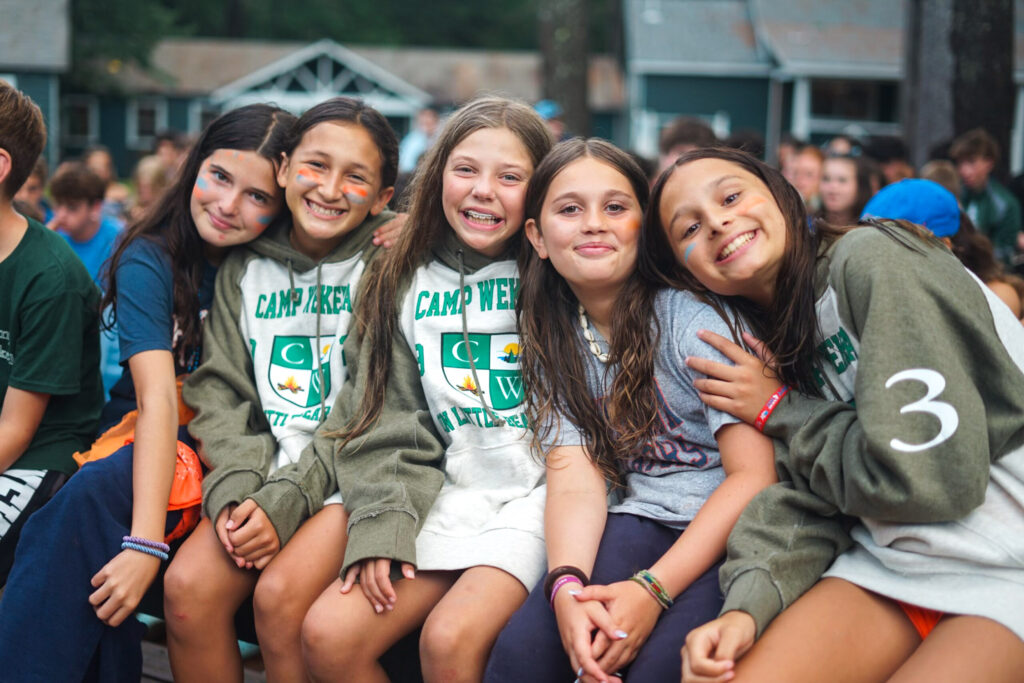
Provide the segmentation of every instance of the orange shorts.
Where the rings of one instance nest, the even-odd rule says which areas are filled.
[[[928,636],[945,614],[939,611],[923,608],[905,603],[897,600],[896,604],[900,606],[907,616],[923,640]]]

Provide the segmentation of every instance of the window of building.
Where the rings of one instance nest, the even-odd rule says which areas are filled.
[[[94,96],[82,95],[66,95],[61,98],[61,127],[63,144],[76,147],[83,147],[96,143],[99,136],[99,113],[98,102]]]
[[[126,139],[127,145],[130,149],[144,151],[151,151],[155,143],[155,136],[167,128],[167,101],[162,98],[137,98],[129,101],[127,111]]]

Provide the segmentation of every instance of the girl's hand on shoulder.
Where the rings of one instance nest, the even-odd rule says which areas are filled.
[[[393,246],[404,227],[408,218],[408,213],[399,213],[391,220],[376,229],[373,234],[373,244],[387,249]]]
[[[559,590],[555,597],[555,613],[563,648],[568,655],[574,672],[581,681],[614,683],[617,679],[600,666],[594,654],[594,631],[611,641],[620,640],[625,634],[613,620],[605,606],[597,600],[578,601],[574,595],[580,588],[570,585]]]
[[[125,549],[116,555],[91,578],[91,585],[96,589],[89,597],[89,602],[93,607],[98,618],[105,624],[111,627],[117,627],[134,611],[142,597],[157,575],[161,559],[132,549]]]
[[[742,611],[730,611],[717,619],[695,629],[687,635],[685,645],[682,650],[682,683],[719,683],[733,679],[736,661],[752,647],[756,633],[756,625],[752,616]]]
[[[361,590],[377,614],[382,614],[385,610],[392,611],[397,600],[397,596],[390,578],[390,572],[392,560],[388,558],[368,558],[359,563],[352,565],[347,572],[343,583],[340,589],[342,593],[349,593],[358,578]],[[415,579],[415,569],[412,564],[403,562],[401,568],[403,576],[407,579]]]
[[[645,643],[662,612],[661,606],[646,590],[635,582],[628,580],[605,585],[592,585],[585,588],[578,594],[574,596],[577,601],[597,601],[604,605],[611,619],[617,627],[615,632],[602,634],[608,638],[607,647],[595,640],[594,652],[599,667],[604,671],[615,672],[632,662],[641,646]]]
[[[727,338],[706,330],[699,330],[698,337],[727,357],[735,365],[730,365],[696,357],[687,357],[686,362],[688,367],[709,377],[693,381],[702,401],[713,408],[733,415],[752,425],[767,401],[781,385],[773,366],[774,359],[762,342],[748,333],[743,333],[744,340],[758,353],[753,355]]]
[[[276,530],[264,511],[251,499],[246,499],[231,512],[225,524],[228,539],[233,548],[232,555],[237,563],[241,561],[240,567],[262,569],[276,556],[280,549],[280,544]]]

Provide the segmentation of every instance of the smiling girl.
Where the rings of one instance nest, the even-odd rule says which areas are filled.
[[[736,364],[736,368],[692,358],[691,366],[713,377],[696,383],[706,403],[742,418],[777,439],[776,465],[784,482],[765,491],[748,506],[731,538],[722,583],[727,592],[723,616],[689,635],[683,677],[694,682],[729,680],[774,681],[909,681],[1018,681],[1024,664],[1024,444],[1024,331],[1009,311],[928,232],[909,223],[885,222],[858,227],[821,226],[810,234],[800,199],[779,174],[741,152],[705,150],[682,157],[654,186],[650,221],[662,238],[651,251],[668,268],[672,255],[689,270],[691,288],[728,296],[774,354],[770,368],[724,338],[707,337]]]
[[[189,428],[211,470],[203,480],[203,518],[169,567],[165,579],[165,606],[171,662],[176,681],[241,679],[242,670],[232,619],[243,599],[254,593],[256,628],[268,674],[276,680],[305,680],[298,632],[309,605],[339,571],[345,545],[346,516],[329,478],[316,458],[300,458],[328,413],[346,376],[345,346],[359,279],[377,249],[372,243],[374,229],[387,218],[384,209],[392,195],[397,166],[397,139],[382,114],[352,98],[335,98],[311,108],[293,126],[276,176],[292,218],[275,225],[257,241],[230,254],[221,269],[206,334],[203,361],[185,386],[184,396],[197,412]],[[224,235],[219,215],[210,213],[210,228]]]
[[[521,258],[523,279],[519,315],[528,403],[546,459],[548,490],[545,519],[549,573],[501,635],[488,666],[487,680],[567,681],[574,675],[603,682],[628,669],[629,680],[668,681],[679,669],[678,645],[690,629],[716,614],[722,602],[716,576],[727,536],[744,505],[773,479],[770,441],[736,419],[700,403],[683,359],[701,344],[693,332],[703,326],[729,334],[727,325],[714,308],[638,269],[638,251],[647,239],[640,232],[648,185],[642,170],[624,153],[604,141],[575,139],[558,145],[538,168],[528,191],[526,231],[532,246]],[[622,485],[621,500],[608,507],[607,486]]]
[[[419,650],[425,680],[478,681],[497,633],[543,571],[543,470],[529,452],[529,432],[523,414],[514,305],[519,281],[513,256],[518,246],[527,181],[552,144],[545,123],[526,105],[496,97],[470,102],[452,116],[415,178],[407,230],[370,275],[358,317],[359,354],[352,366],[353,388],[344,421],[346,441],[337,454],[337,478],[350,518],[344,580],[335,581],[314,604],[303,625],[303,647],[314,680],[384,681],[386,676],[377,659],[399,639],[423,624]],[[392,561],[401,562],[403,580],[391,583]]]
[[[208,125],[183,164],[181,174],[152,213],[131,227],[111,257],[105,306],[111,305],[116,317],[124,375],[112,390],[100,424],[107,427],[119,422],[114,454],[86,464],[26,526],[12,574],[0,606],[0,655],[6,680],[79,681],[89,672],[99,680],[138,680],[141,674],[141,623],[130,617],[167,556],[165,537],[188,532],[189,515],[181,510],[167,511],[173,481],[189,469],[174,467],[196,458],[182,424],[188,419],[187,411],[180,411],[175,378],[193,370],[199,359],[202,321],[213,297],[214,275],[228,248],[252,240],[266,229],[282,205],[274,167],[294,117],[268,105],[251,105],[227,113]]]

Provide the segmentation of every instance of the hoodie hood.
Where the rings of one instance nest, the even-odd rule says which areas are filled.
[[[247,248],[264,258],[268,258],[281,263],[291,263],[291,267],[297,272],[302,273],[310,270],[321,264],[342,261],[372,247],[373,231],[396,216],[395,212],[385,210],[376,216],[368,216],[357,228],[347,235],[335,249],[318,263],[295,248],[291,243],[290,238],[292,223],[291,218],[274,222],[259,238],[248,244]]]
[[[442,241],[432,249],[435,259],[453,270],[471,274],[495,262],[507,260],[515,260],[518,243],[517,239],[510,240],[510,244],[502,254],[495,258],[489,257],[470,248],[460,241],[453,230],[447,230]],[[462,253],[461,271],[459,253],[460,249]]]

